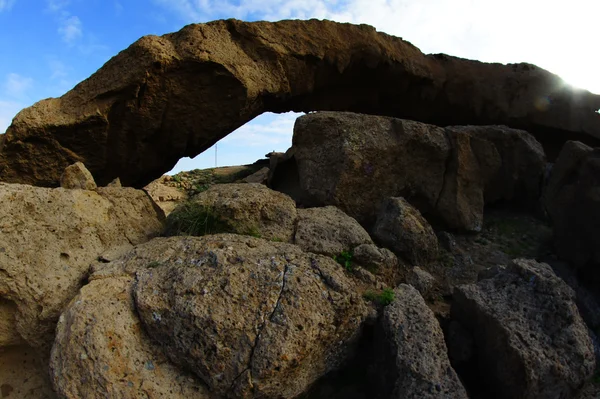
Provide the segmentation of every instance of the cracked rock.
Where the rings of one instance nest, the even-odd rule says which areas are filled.
[[[331,258],[305,253],[295,245],[271,242],[250,237],[223,234],[198,238],[183,238],[157,239],[136,249],[137,256],[128,261],[128,267],[138,264],[135,302],[141,319],[147,331],[154,340],[162,345],[171,360],[198,375],[215,393],[234,397],[289,398],[297,396],[321,376],[337,367],[352,353],[368,310],[341,267]],[[154,267],[143,267],[152,258]]]

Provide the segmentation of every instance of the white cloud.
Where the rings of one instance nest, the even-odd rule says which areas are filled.
[[[5,10],[8,11],[14,5],[15,1],[16,0],[0,0],[0,12],[5,11]]]
[[[14,117],[20,110],[24,108],[25,104],[15,101],[8,101],[0,100],[0,134],[4,133],[8,127],[11,123]]]
[[[82,24],[80,20],[77,16],[66,16],[61,18],[60,25],[58,31],[62,38],[66,43],[71,44],[82,37]]]
[[[25,77],[15,73],[9,73],[6,78],[3,88],[4,95],[13,98],[23,98],[26,96],[26,92],[32,87],[33,83],[33,79],[29,77]]]
[[[273,146],[272,150],[279,149],[287,149],[291,144],[291,134],[296,118],[302,114],[290,112],[282,115],[278,115],[270,113],[263,114],[239,128],[218,142],[231,147],[247,148],[252,147],[264,147]]]
[[[47,0],[47,5],[49,10],[53,12],[57,12],[69,5],[70,1],[71,0]]]

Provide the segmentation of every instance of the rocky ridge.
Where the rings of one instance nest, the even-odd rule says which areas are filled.
[[[332,110],[392,116],[439,125],[506,125],[527,130],[535,134],[553,159],[566,139],[584,140],[593,145],[600,143],[600,96],[571,88],[555,75],[530,64],[488,64],[439,54],[426,55],[407,41],[376,31],[373,27],[315,20],[248,23],[231,19],[188,25],[178,32],[159,36],[145,36],[111,59],[101,68],[62,97],[43,100],[21,111],[0,141],[0,181],[57,187],[63,170],[77,161],[83,162],[101,186],[119,177],[124,186],[142,187],[171,169],[182,156],[194,157],[240,126],[264,112]]]
[[[600,396],[600,295],[597,252],[598,150],[566,137],[598,137],[597,120],[587,114],[597,97],[553,86],[554,77],[534,67],[489,65],[445,56],[425,56],[410,44],[363,26],[316,21],[249,23],[231,20],[189,26],[175,34],[142,38],[61,99],[46,100],[22,112],[0,144],[0,207],[0,395],[9,398],[376,398],[544,398],[585,399]],[[144,191],[122,186],[115,173],[128,185],[147,181],[183,153],[198,151],[256,112],[291,109],[358,110],[404,118],[343,112],[316,112],[298,118],[290,151],[248,167],[194,171],[153,181]],[[106,139],[115,159],[87,158],[86,151]],[[72,132],[85,124],[90,140],[70,140]],[[141,137],[140,151],[134,155],[126,148]],[[196,123],[207,111],[214,119],[212,124]],[[54,189],[13,183],[17,181],[62,187]],[[155,157],[161,145],[164,157]]]

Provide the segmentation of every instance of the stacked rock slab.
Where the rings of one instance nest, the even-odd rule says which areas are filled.
[[[142,187],[171,169],[181,157],[197,155],[240,126],[264,112],[342,110],[407,118],[441,126],[463,124],[501,124],[532,131],[551,152],[569,136],[598,143],[600,138],[600,119],[595,111],[600,108],[600,96],[571,88],[555,75],[529,64],[489,64],[441,55],[425,55],[407,41],[376,31],[373,27],[314,20],[246,23],[234,20],[188,25],[178,32],[160,36],[145,36],[114,57],[95,73],[60,98],[47,99],[19,112],[0,143],[0,181],[56,186],[65,167],[77,161],[83,161],[101,187],[119,176],[124,185]]]
[[[283,160],[279,157],[271,177],[271,187],[289,194],[300,203],[310,206],[335,205],[367,227],[373,226],[378,212],[388,197],[403,197],[420,211],[429,221],[440,222],[449,228],[479,232],[482,226],[484,204],[500,201],[512,202],[528,208],[536,207],[540,194],[542,177],[545,169],[545,156],[541,145],[527,132],[500,126],[487,126],[471,127],[455,126],[444,128],[412,121],[385,117],[342,112],[319,112],[298,117],[294,129],[293,144]]]

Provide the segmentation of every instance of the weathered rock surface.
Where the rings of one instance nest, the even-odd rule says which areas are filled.
[[[466,392],[456,373],[450,364],[442,330],[432,311],[428,307],[418,291],[410,285],[402,284],[394,290],[395,300],[385,308],[380,323],[381,337],[375,338],[378,343],[378,358],[381,362],[378,369],[380,383],[376,385],[382,392],[380,397],[397,398],[467,398]]]
[[[437,238],[432,228],[418,210],[411,205],[403,197],[396,197],[394,198],[389,198],[384,201],[380,210],[372,233],[374,238],[380,243],[406,259],[413,264],[417,264],[426,263],[436,258],[438,254],[438,243]]]
[[[57,397],[52,388],[52,385],[48,375],[47,363],[44,363],[39,355],[39,351],[30,347],[21,345],[4,348],[0,348],[0,397],[10,399],[56,399]]]
[[[311,252],[328,256],[334,256],[338,255],[344,251],[349,252],[361,244],[374,244],[370,236],[358,222],[334,206],[329,206],[320,208],[298,209],[298,217],[296,231],[293,242],[307,252]]]
[[[87,169],[84,164],[80,162],[76,162],[75,164],[71,165],[66,168],[61,176],[60,183],[60,187],[67,189],[77,189],[92,190],[96,188],[97,186],[91,173]]]
[[[84,398],[192,398],[205,399],[214,398],[203,383],[196,377],[179,369],[170,362],[160,348],[154,344],[144,332],[137,315],[132,296],[133,277],[125,274],[93,277],[88,285],[84,286],[61,316],[57,327],[56,338],[52,351],[50,370],[55,390],[61,398],[75,399]]]
[[[125,269],[138,269],[135,296],[136,307],[147,332],[164,347],[170,359],[197,374],[216,393],[240,397],[291,398],[301,393],[319,377],[336,368],[352,353],[368,310],[359,294],[354,291],[354,285],[332,258],[302,252],[298,246],[242,236],[224,234],[215,236],[157,239],[137,247],[135,256],[125,260]]]
[[[272,190],[261,184],[253,183],[240,183],[236,184],[222,184],[216,185],[197,195],[189,202],[183,204],[172,212],[167,219],[167,235],[174,235],[186,234],[199,235],[220,233],[224,232],[255,236],[278,241],[291,242],[294,234],[294,226],[297,216],[295,202],[288,196],[279,192]]]
[[[65,167],[77,161],[83,162],[102,186],[119,176],[124,184],[142,187],[172,168],[180,157],[198,155],[226,135],[263,112],[326,110],[344,110],[401,117],[442,125],[461,124],[501,124],[531,130],[550,148],[574,135],[597,143],[600,136],[600,119],[595,111],[600,108],[600,96],[571,88],[555,75],[529,64],[489,64],[441,55],[425,55],[409,43],[366,26],[314,20],[246,23],[234,19],[186,26],[178,32],[161,36],[145,36],[114,57],[95,73],[62,97],[44,100],[18,113],[1,143],[0,181],[56,186]]]
[[[365,226],[375,221],[379,204],[386,198],[392,196],[405,196],[415,202],[425,211],[434,209],[444,183],[445,166],[450,153],[450,147],[443,129],[435,126],[391,118],[350,113],[319,112],[302,116],[296,120],[292,147],[287,154],[294,166],[290,171],[282,160],[278,160],[271,181],[273,188],[288,193],[299,202],[312,206],[335,205]],[[294,180],[298,181],[299,188],[289,187],[290,191],[276,183],[281,180],[287,184]],[[276,174],[285,173],[285,178]]]
[[[488,394],[500,398],[546,398],[573,397],[577,390],[591,377],[596,365],[592,341],[574,302],[574,293],[566,283],[556,276],[548,265],[529,260],[518,259],[512,262],[504,272],[500,272],[492,278],[482,280],[476,284],[459,286],[455,290],[451,316],[470,332],[474,340],[479,382],[488,390]]]
[[[417,207],[424,216],[453,229],[476,231],[481,230],[484,205],[500,201],[515,203],[532,209],[538,203],[545,166],[545,156],[539,143],[527,132],[500,126],[454,126],[443,128],[406,120],[349,113],[318,112],[297,118],[294,129],[293,146],[285,155],[272,158],[274,170],[270,179],[271,187],[288,194],[298,202],[311,206],[335,205],[370,229],[375,220],[377,211],[384,198],[401,196]]]
[[[558,256],[580,268],[586,268],[590,275],[599,281],[600,275],[600,212],[600,148],[591,148],[579,142],[570,141],[565,144],[554,166],[547,186],[545,190],[543,202],[554,227],[554,245]]]
[[[407,279],[407,283],[413,286],[423,297],[427,297],[436,283],[435,277],[425,270],[418,266],[415,266],[409,271]]]
[[[266,184],[267,182],[270,170],[269,167],[264,167],[249,176],[246,177],[242,179],[243,182],[248,183],[253,183]]]
[[[386,248],[380,248],[373,244],[363,244],[354,248],[352,255],[352,263],[360,266],[354,270],[354,274],[364,274],[361,269],[365,269],[371,273],[381,278],[387,285],[392,287],[397,286],[400,281],[405,277],[406,271],[405,265],[400,263],[398,258],[393,252]]]
[[[183,190],[164,184],[166,178],[171,178],[165,175],[153,181],[143,188],[148,194],[163,211],[167,217],[179,204],[185,202],[188,198],[187,193]]]
[[[48,345],[52,341],[55,324],[63,308],[76,294],[88,274],[89,264],[105,251],[123,249],[142,242],[160,233],[163,223],[151,200],[144,192],[130,188],[100,188],[95,191],[40,188],[15,184],[0,184],[0,315],[4,320],[0,321],[0,346],[23,341],[35,347]]]
[[[453,126],[445,128],[451,143],[451,154],[446,167],[443,188],[440,192],[436,206],[436,213],[448,227],[477,231],[482,229],[484,205],[500,201],[517,203],[522,207],[531,209],[536,206],[541,195],[541,185],[546,163],[545,155],[542,146],[528,133],[521,130],[510,129],[503,126]]]

